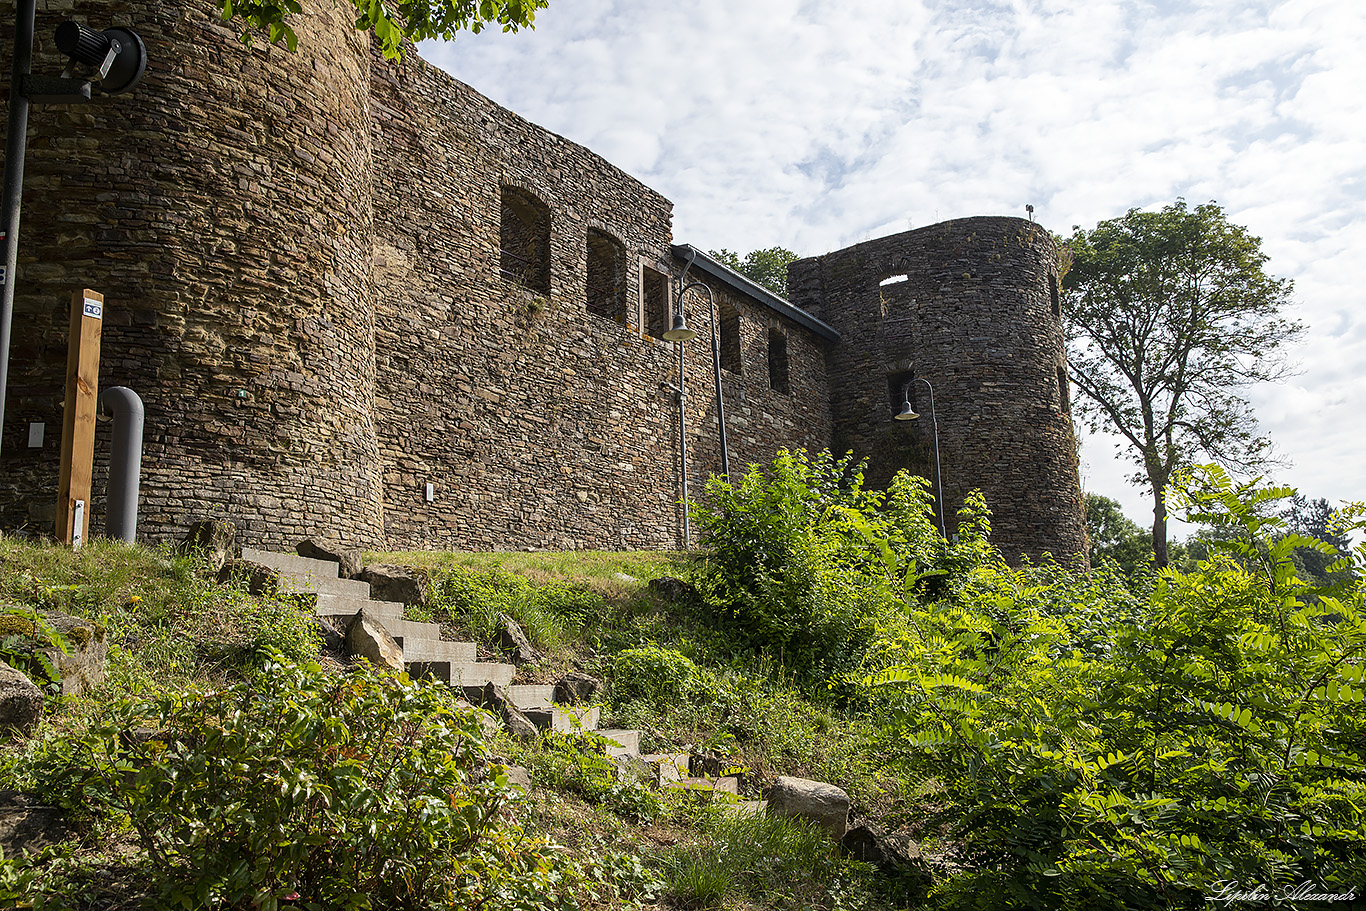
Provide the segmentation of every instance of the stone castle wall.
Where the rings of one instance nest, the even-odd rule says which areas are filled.
[[[339,10],[310,15],[300,30],[301,42],[315,50],[307,61],[267,48],[246,49],[216,20],[212,3],[78,2],[39,15],[35,72],[58,74],[64,64],[49,42],[61,18],[135,27],[147,45],[149,69],[134,95],[83,106],[36,106],[31,114],[3,457],[4,524],[48,529],[55,496],[69,300],[73,291],[88,286],[106,294],[100,385],[128,385],[141,395],[147,408],[141,519],[149,537],[166,536],[193,517],[228,516],[243,525],[248,539],[293,539],[330,527],[344,526],[358,543],[379,544],[383,537],[379,459],[373,416],[374,356],[370,243],[372,199],[368,44]],[[29,423],[46,423],[44,447],[26,448]]]
[[[1057,303],[1058,283],[1055,249],[1046,231],[1032,222],[1016,218],[985,217],[960,219],[864,243],[789,266],[790,300],[843,331],[842,342],[830,350],[828,365],[834,417],[833,448],[868,455],[867,483],[883,487],[900,466],[934,479],[933,428],[927,384],[913,381],[910,396],[921,420],[893,421],[904,384],[918,377],[932,383],[938,430],[947,526],[970,489],[982,489],[993,512],[993,540],[1008,557],[1081,554],[1085,545],[1075,443],[1067,399],[1065,347]]]
[[[657,338],[669,318],[647,306],[646,271],[677,275],[683,265],[670,253],[671,203],[585,149],[527,122],[414,57],[399,65],[381,60],[330,4],[314,4],[300,29],[300,54],[260,45],[245,49],[217,20],[214,0],[167,4],[78,0],[39,18],[40,37],[67,15],[99,27],[134,26],[148,46],[149,71],[135,94],[96,106],[34,108],[31,123],[9,398],[0,453],[0,526],[51,528],[65,367],[67,309],[72,291],[87,286],[107,295],[100,386],[127,385],[147,406],[140,537],[170,540],[199,517],[230,518],[249,543],[285,547],[310,534],[333,534],[372,548],[669,547],[681,542],[677,399],[667,387],[685,379],[692,494],[719,464],[706,309],[690,294],[687,315],[704,336],[681,347]],[[769,458],[782,445],[826,446],[831,428],[822,341],[780,314],[737,295],[742,361],[724,377],[732,466]],[[525,276],[508,273],[507,201],[537,208],[514,241],[546,229]],[[619,312],[590,312],[589,280],[603,284],[602,259],[590,264],[591,241],[621,254],[608,271]],[[770,327],[784,338],[790,383],[783,393],[771,389],[765,364]],[[47,424],[43,448],[25,447],[30,422]],[[34,71],[56,73],[63,63],[42,47]],[[92,530],[99,529],[102,494],[97,477]]]

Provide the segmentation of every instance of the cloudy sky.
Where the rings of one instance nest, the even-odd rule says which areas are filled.
[[[1301,372],[1284,384],[1250,392],[1263,427],[1291,464],[1274,475],[1314,498],[1366,500],[1361,458],[1366,440],[1366,265],[1366,9],[1359,0],[799,0],[552,0],[532,32],[470,34],[451,44],[423,46],[423,56],[519,114],[592,149],[673,200],[675,241],[741,252],[779,244],[807,256],[954,217],[1035,212],[1035,219],[1061,234],[1137,208],[1158,208],[1183,196],[1191,205],[1216,200],[1233,220],[1262,238],[1272,274],[1295,279],[1296,313],[1309,329],[1292,354]],[[1087,489],[1120,499],[1133,520],[1149,523],[1152,509],[1106,438],[1089,436],[1083,444],[1083,480]]]

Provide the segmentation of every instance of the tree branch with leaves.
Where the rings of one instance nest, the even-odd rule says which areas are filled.
[[[1251,471],[1274,464],[1270,441],[1260,433],[1244,391],[1253,384],[1281,380],[1291,372],[1281,355],[1304,327],[1280,315],[1290,302],[1292,282],[1266,274],[1260,238],[1229,222],[1216,202],[1189,208],[1182,199],[1156,212],[1130,211],[1121,218],[1103,221],[1091,232],[1076,226],[1067,244],[1074,260],[1065,278],[1064,315],[1067,328],[1071,379],[1080,391],[1076,409],[1090,428],[1115,432],[1129,443],[1129,456],[1138,468],[1132,480],[1149,488],[1154,502],[1153,547],[1158,567],[1168,564],[1165,493],[1175,472],[1199,461],[1212,461],[1238,471]]]
[[[433,39],[453,40],[459,32],[467,30],[475,33],[496,25],[506,32],[514,32],[523,27],[533,28],[535,12],[548,6],[548,0],[331,0],[335,5],[350,6],[355,15],[354,25],[358,30],[371,31],[381,40],[385,58],[401,59],[403,42]],[[270,43],[283,43],[291,52],[297,50],[298,38],[292,25],[303,13],[301,0],[221,0],[223,21],[238,20],[243,27],[242,40],[251,44],[254,30],[266,31]]]

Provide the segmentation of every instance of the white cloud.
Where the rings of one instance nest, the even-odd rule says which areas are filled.
[[[778,244],[809,254],[962,215],[1022,214],[1031,202],[1040,221],[1060,233],[1183,196],[1193,204],[1213,199],[1263,240],[1272,273],[1296,279],[1299,316],[1311,327],[1297,355],[1305,366],[1293,382],[1252,394],[1264,427],[1296,467],[1278,475],[1313,495],[1366,500],[1366,481],[1357,467],[1364,434],[1357,416],[1366,413],[1366,325],[1360,317],[1366,240],[1366,54],[1366,23],[1357,0],[1167,0],[873,0],[855,5],[826,0],[700,0],[688,5],[599,0],[552,0],[532,33],[466,35],[453,45],[424,47],[426,56],[501,104],[598,152],[674,200],[676,239],[740,251]],[[1142,492],[1127,486],[1108,443],[1090,442],[1083,451],[1091,487],[1121,499],[1138,521],[1150,513]]]

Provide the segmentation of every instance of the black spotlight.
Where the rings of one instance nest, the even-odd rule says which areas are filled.
[[[100,32],[68,19],[56,28],[55,41],[57,48],[74,61],[96,69],[101,76],[100,89],[107,94],[120,94],[131,90],[139,83],[146,69],[147,57],[145,47],[137,34],[126,28],[113,28]]]

